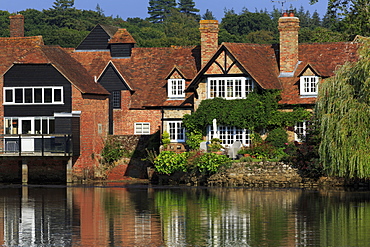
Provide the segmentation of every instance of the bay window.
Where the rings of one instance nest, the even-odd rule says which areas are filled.
[[[217,126],[218,135],[217,135],[219,140],[220,138],[222,146],[229,146],[233,145],[234,142],[239,141],[245,146],[250,146],[251,144],[251,138],[250,131],[246,129],[243,129],[235,127],[224,126],[220,125],[221,126]],[[208,129],[208,140],[212,140],[215,136],[214,129],[213,131],[213,126],[209,126]]]

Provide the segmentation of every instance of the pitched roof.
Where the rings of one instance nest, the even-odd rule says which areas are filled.
[[[118,30],[119,28],[114,26],[102,24],[97,24],[97,26],[101,26],[108,35],[112,38]]]
[[[108,43],[110,44],[119,43],[128,43],[135,44],[136,42],[129,32],[125,29],[123,28],[119,28],[114,35],[109,41]]]
[[[131,107],[136,108],[148,107],[167,106],[171,105],[175,106],[179,106],[189,103],[185,100],[175,101],[167,100],[167,92],[166,87],[167,83],[166,76],[173,70],[174,66],[180,68],[185,78],[189,81],[194,77],[197,71],[197,63],[199,63],[200,51],[197,47],[165,47],[161,48],[133,48],[131,57],[123,59],[112,59],[112,62],[115,66],[126,82],[134,91],[132,96]]]
[[[357,51],[359,47],[359,44],[346,42],[337,42],[335,43],[323,43],[301,44],[299,46],[299,59],[300,63],[295,72],[294,77],[288,78],[280,78],[283,88],[281,96],[282,96],[281,104],[314,104],[317,98],[313,97],[301,97],[299,91],[299,77],[307,68],[311,68],[319,77],[324,78],[334,76],[336,70],[342,65],[347,62],[353,62],[357,61],[358,57]]]
[[[30,37],[24,38],[0,38],[0,64],[0,73],[3,74],[14,64],[51,64],[61,73],[74,85],[83,93],[96,94],[108,94],[108,92],[100,85],[94,82],[93,78],[88,73],[84,67],[74,59],[62,48],[58,46],[46,46],[41,43],[39,38],[34,38]]]

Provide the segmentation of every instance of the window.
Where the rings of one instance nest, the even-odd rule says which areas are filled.
[[[7,105],[14,104],[63,104],[63,87],[39,87],[35,88],[31,87],[4,87],[4,104],[9,104]]]
[[[235,141],[239,141],[245,146],[250,146],[251,144],[251,138],[250,131],[246,129],[237,128],[235,127],[223,126],[219,125],[221,126],[217,126],[218,133],[218,137],[221,141],[222,146],[231,146]],[[215,137],[214,133],[213,126],[209,126],[208,131],[208,140],[210,140]]]
[[[185,97],[185,80],[183,79],[169,79],[168,82],[168,97]]]
[[[112,104],[113,108],[117,109],[121,108],[121,92],[119,91],[113,91],[112,94]]]
[[[301,142],[305,140],[306,136],[307,125],[307,121],[302,121],[304,122],[297,122],[295,126],[294,127],[295,137],[295,141]]]
[[[135,123],[135,134],[140,135],[146,135],[150,134],[150,123],[146,123],[145,122],[141,123]]]
[[[300,79],[300,94],[303,96],[317,96],[317,88],[319,77],[315,76],[301,76]]]
[[[182,125],[182,121],[171,121],[169,122],[168,123],[168,128],[167,128],[169,133],[171,142],[185,142],[185,130],[183,126]]]
[[[55,132],[55,119],[52,117],[5,117],[4,120],[5,123],[4,128],[4,133],[7,134],[54,134]]]
[[[207,88],[208,94],[206,95],[210,98],[220,97],[222,98],[231,99],[246,98],[248,94],[254,90],[254,81],[249,77],[236,77],[232,78],[222,77],[212,77],[208,79]]]

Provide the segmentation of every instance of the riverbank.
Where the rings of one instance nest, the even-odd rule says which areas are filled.
[[[370,180],[360,180],[328,177],[310,178],[296,168],[291,165],[280,162],[267,162],[253,162],[233,163],[229,168],[224,168],[219,172],[209,176],[202,174],[192,174],[180,172],[170,175],[158,174],[154,174],[150,182],[161,184],[183,184],[191,186],[203,185],[206,186],[233,187],[270,187],[293,188],[327,187],[346,187],[370,189]]]

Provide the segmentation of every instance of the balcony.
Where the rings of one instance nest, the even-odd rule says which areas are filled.
[[[72,147],[72,135],[63,134],[47,135],[40,135],[26,134],[24,135],[0,135],[0,157],[8,156],[10,157],[21,156],[73,156]]]

